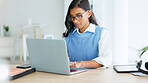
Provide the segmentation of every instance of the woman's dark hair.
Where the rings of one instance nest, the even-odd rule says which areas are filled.
[[[75,26],[73,22],[68,20],[68,16],[70,15],[70,10],[74,8],[75,7],[79,7],[85,10],[85,11],[90,10],[91,10],[91,7],[88,0],[73,0],[70,5],[68,9],[68,10],[65,21],[66,30],[63,34],[63,37],[67,37],[72,30],[73,30]],[[93,11],[92,14],[89,19],[89,22],[93,24],[98,25],[95,18]]]

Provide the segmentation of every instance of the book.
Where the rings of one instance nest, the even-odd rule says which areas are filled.
[[[35,68],[29,68],[25,69],[15,68],[10,68],[10,75],[9,73],[10,80],[12,80],[22,77],[31,73],[35,72]]]

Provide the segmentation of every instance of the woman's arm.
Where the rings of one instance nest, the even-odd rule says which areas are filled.
[[[94,60],[100,64],[102,64],[104,68],[109,67],[112,63],[112,59],[111,46],[111,37],[108,30],[104,29],[102,32],[101,38],[98,45],[100,45],[97,47],[99,47],[98,51],[99,49],[99,55],[97,56],[100,56],[94,59],[92,60]]]
[[[105,67],[109,67],[109,64],[110,66],[112,61],[111,52],[111,40],[110,35],[108,31],[104,29],[102,33],[100,41],[98,42],[99,44],[98,43],[99,50],[98,48],[99,52],[99,55],[97,56],[100,56],[92,60],[88,61],[84,61],[74,62],[70,62],[70,67],[81,68],[84,66],[84,68],[92,68]]]
[[[71,68],[96,68],[104,66],[100,64],[94,60],[89,60],[91,61],[85,61],[71,62],[69,63]]]

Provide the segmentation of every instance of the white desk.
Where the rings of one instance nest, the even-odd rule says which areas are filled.
[[[69,76],[64,75],[54,74],[42,72],[36,72],[25,76],[14,80],[9,82],[12,83],[148,83],[148,77],[144,77],[134,76],[129,73],[117,73],[111,68],[107,68],[109,69],[91,69],[85,72]]]

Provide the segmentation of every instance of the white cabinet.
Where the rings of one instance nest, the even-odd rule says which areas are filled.
[[[13,56],[14,54],[14,45],[15,47],[14,42],[14,38],[8,37],[0,37],[0,58],[4,58]]]

